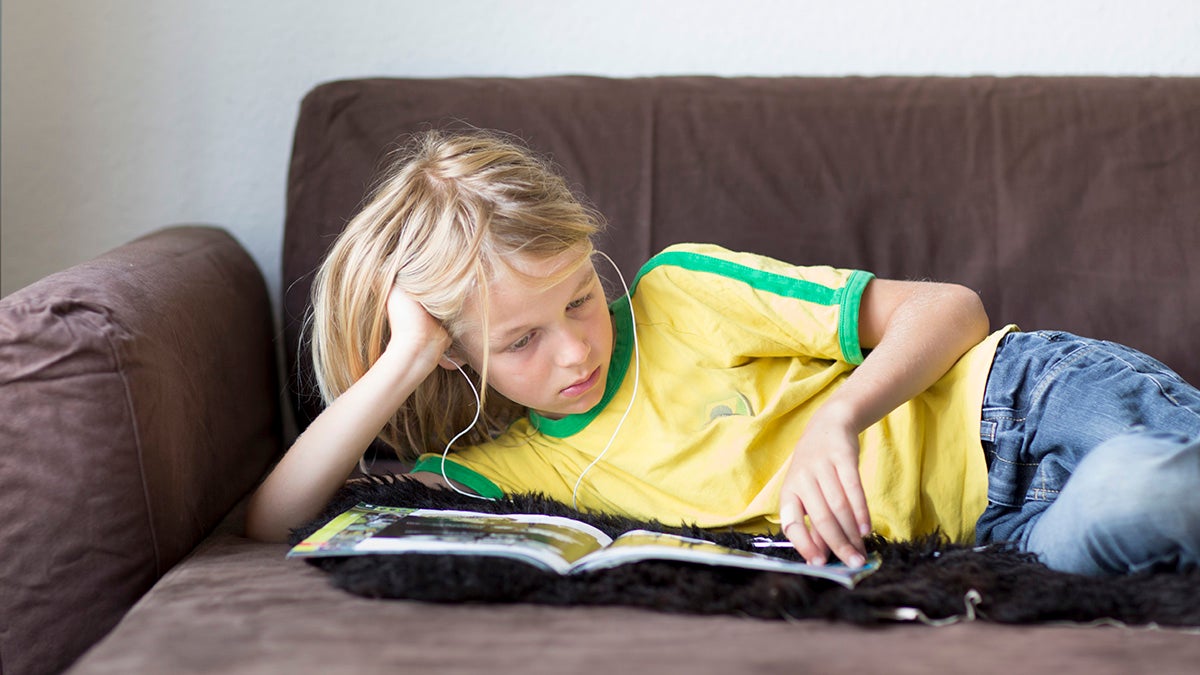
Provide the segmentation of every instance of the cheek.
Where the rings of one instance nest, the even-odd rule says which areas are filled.
[[[536,383],[545,381],[545,374],[536,359],[506,359],[497,364],[498,359],[494,359],[489,374],[489,385],[508,398],[519,402],[523,395],[528,395],[529,390]]]
[[[611,351],[614,334],[612,320],[607,311],[602,313],[602,316],[598,317],[594,331],[595,338],[599,344],[598,346],[606,351]]]

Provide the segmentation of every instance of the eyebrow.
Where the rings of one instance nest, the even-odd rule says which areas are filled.
[[[521,324],[502,331],[489,339],[489,343],[493,346],[498,346],[502,345],[512,338],[529,330],[533,326],[530,324]],[[576,287],[571,294],[573,296],[577,294],[592,282],[593,274],[588,273]]]

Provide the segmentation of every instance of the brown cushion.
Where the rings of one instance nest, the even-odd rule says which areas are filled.
[[[111,628],[152,583],[190,551],[253,484],[279,449],[277,390],[269,304],[262,276],[241,246],[223,230],[189,226],[160,231],[22,289],[0,301],[0,541],[4,542],[0,563],[0,650],[5,672],[50,672],[60,669]]]
[[[973,620],[936,629],[914,623],[868,629],[825,621],[767,621],[731,616],[693,616],[622,607],[556,607],[528,604],[448,604],[362,598],[334,587],[325,574],[298,560],[284,558],[287,546],[254,542],[219,530],[191,557],[165,577],[112,633],[81,659],[69,675],[200,672],[275,675],[279,673],[671,673],[694,675],[744,673],[1039,673],[1184,673],[1194,671],[1200,638],[1185,631],[1109,627],[1088,629],[1068,625],[1020,627]]]

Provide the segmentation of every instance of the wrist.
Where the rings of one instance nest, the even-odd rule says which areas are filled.
[[[404,393],[404,398],[436,369],[440,353],[424,350],[413,351],[397,348],[386,348],[379,358],[368,370],[368,375],[385,386],[387,390],[397,395]]]
[[[851,402],[840,400],[835,397],[821,405],[814,413],[809,423],[811,425],[817,425],[824,428],[840,428],[854,435],[858,435],[870,425],[870,421],[864,422],[861,418],[860,412]]]
[[[444,354],[444,347],[432,340],[409,344],[393,339],[386,345],[377,363],[382,363],[385,367],[393,369],[423,371],[426,375],[434,369]]]

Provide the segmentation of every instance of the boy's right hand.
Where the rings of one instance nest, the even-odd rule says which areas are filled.
[[[431,372],[452,344],[451,338],[441,323],[428,312],[425,307],[397,287],[393,287],[389,294],[386,304],[391,337],[385,348],[385,352],[399,352],[406,355],[406,359],[427,365]]]
[[[814,416],[795,448],[781,489],[780,518],[782,531],[808,563],[819,566],[824,565],[830,552],[851,567],[861,566],[865,560],[866,550],[863,538],[871,531],[869,510],[858,468],[860,446],[857,433],[851,425],[825,422]]]

